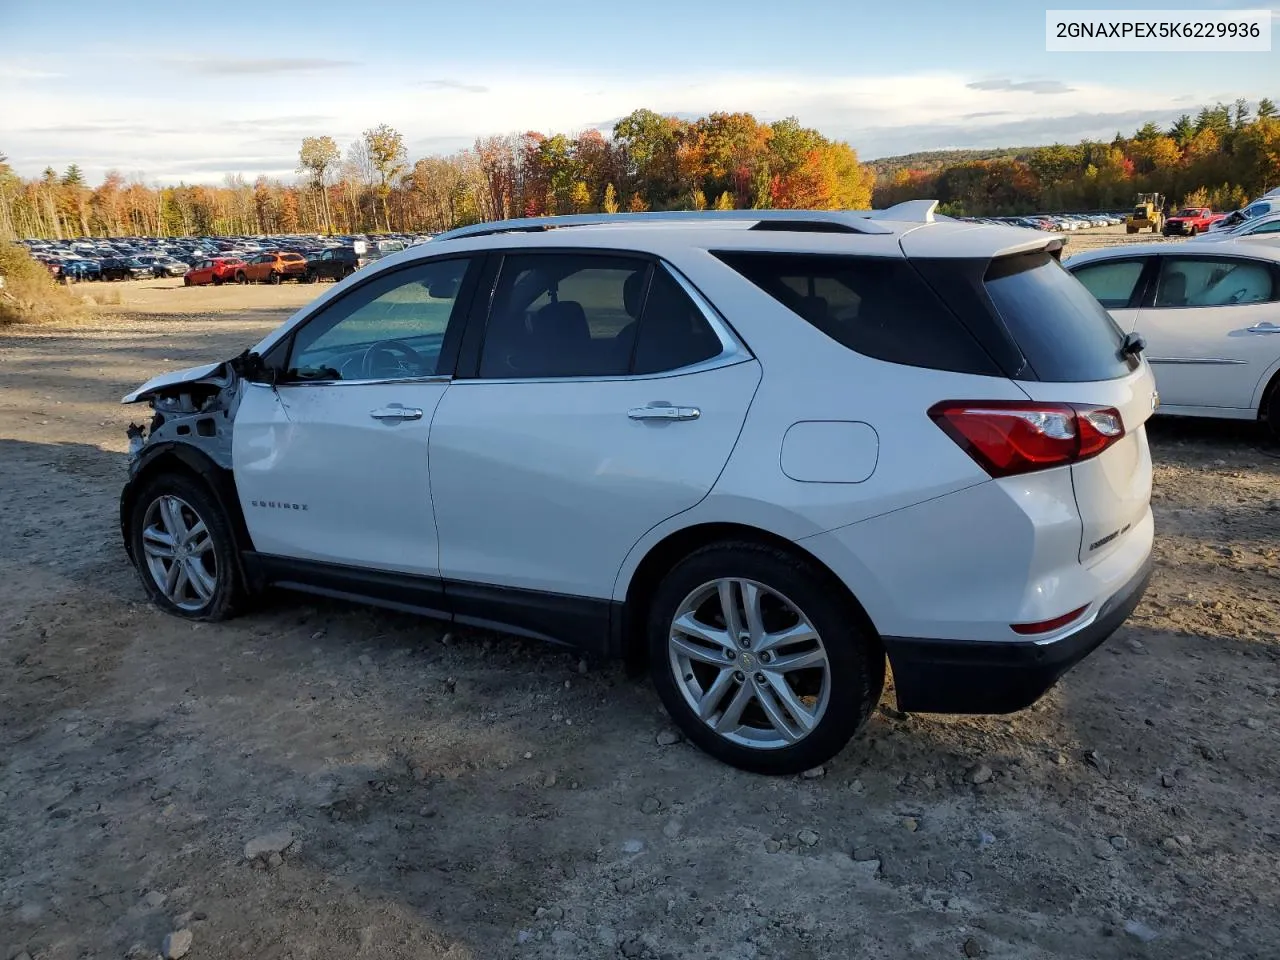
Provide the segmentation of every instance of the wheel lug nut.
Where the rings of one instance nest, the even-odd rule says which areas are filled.
[[[736,651],[727,647],[724,652],[727,659],[732,660],[736,659]]]
[[[765,675],[763,673],[757,672],[754,679],[757,683],[764,684],[766,681]]]
[[[761,653],[760,656],[761,662],[766,663],[771,662],[773,658],[772,654],[766,651]]]
[[[745,674],[741,671],[735,671],[734,675],[734,679],[740,683],[745,681]]]

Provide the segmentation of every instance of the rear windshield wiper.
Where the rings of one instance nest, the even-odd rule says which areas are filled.
[[[1141,335],[1135,332],[1131,332],[1125,336],[1120,352],[1121,357],[1136,357],[1145,350],[1145,340]]]

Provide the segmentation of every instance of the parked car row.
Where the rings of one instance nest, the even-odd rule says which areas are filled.
[[[155,238],[81,238],[70,240],[25,239],[20,242],[62,282],[104,281],[190,276],[189,285],[235,281],[248,282],[261,278],[266,283],[292,277],[311,282],[323,278],[339,279],[369,262],[431,239],[423,234],[380,235],[241,237]],[[274,269],[259,258],[276,257]],[[316,259],[317,268],[308,272],[304,265]]]
[[[1120,214],[1110,213],[1092,213],[1090,214],[1037,214],[1025,216],[997,217],[960,217],[954,218],[962,221],[992,225],[1014,226],[1056,232],[1067,232],[1122,224],[1124,220]]]

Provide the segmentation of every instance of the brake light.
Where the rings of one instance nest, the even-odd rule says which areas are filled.
[[[1123,421],[1118,410],[1107,407],[1027,401],[945,401],[932,406],[928,412],[931,419],[993,477],[1003,477],[1074,463],[1096,456],[1124,436]]]

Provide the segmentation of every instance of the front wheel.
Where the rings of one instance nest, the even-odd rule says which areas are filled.
[[[272,285],[279,285],[281,282],[281,275],[277,272],[274,271],[269,274],[268,283]]]
[[[234,541],[224,512],[207,487],[192,477],[176,474],[162,474],[145,483],[134,500],[129,518],[129,535],[132,556],[144,587],[152,601],[166,611],[189,620],[215,621],[230,617],[245,595],[235,557]]]
[[[216,286],[222,285],[224,281],[223,278],[215,274],[211,279],[212,284]]]
[[[653,680],[664,705],[691,741],[716,758],[741,769],[768,774],[797,773],[831,760],[860,728],[880,699],[884,678],[884,656],[875,638],[860,630],[852,605],[811,562],[774,547],[748,542],[725,542],[704,547],[677,564],[657,588],[649,613],[648,638]]]
[[[185,286],[190,287],[192,284],[191,278],[184,276],[183,281]]]
[[[1198,234],[1198,229],[1194,224],[1188,228],[1188,234],[1190,237],[1194,237]]]

